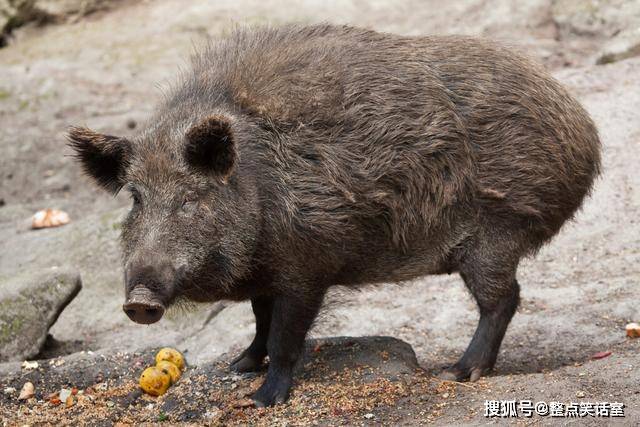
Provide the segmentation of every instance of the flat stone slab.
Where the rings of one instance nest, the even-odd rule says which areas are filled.
[[[55,322],[62,311],[80,291],[82,287],[80,276],[68,270],[49,269],[32,273],[28,273],[0,282],[0,362],[20,361],[34,357],[39,353],[45,341],[49,329]]]
[[[394,338],[381,336],[373,336],[371,337],[336,337],[308,340],[303,365],[298,367],[297,373],[303,375],[313,375],[311,367],[315,370],[321,369],[332,372],[341,372],[345,370],[354,369],[366,370],[375,368],[375,373],[371,373],[371,380],[381,376],[392,378],[404,374],[413,374],[419,367],[414,350],[408,343]]]

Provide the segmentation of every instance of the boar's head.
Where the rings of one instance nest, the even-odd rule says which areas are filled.
[[[125,188],[131,195],[132,207],[122,226],[122,239],[126,301],[122,308],[134,322],[149,324],[158,321],[171,303],[181,297],[197,301],[209,301],[230,296],[235,281],[247,273],[255,239],[258,216],[250,171],[244,171],[239,162],[238,145],[247,133],[239,127],[229,115],[213,115],[195,120],[186,120],[180,125],[153,126],[131,140],[97,133],[85,128],[71,128],[68,135],[69,143],[86,172],[100,186],[114,194]]]

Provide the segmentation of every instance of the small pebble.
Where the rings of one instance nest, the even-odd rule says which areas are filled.
[[[583,391],[580,391],[576,392],[576,397],[580,398],[584,398],[586,395],[587,394]]]
[[[60,390],[59,395],[59,399],[66,402],[66,401],[70,395],[71,397],[71,391],[72,390],[63,388],[63,389]]]
[[[26,382],[23,386],[20,392],[18,399],[21,400],[27,400],[33,397],[35,392],[35,388],[33,384],[30,382]]]
[[[372,419],[374,418],[374,414],[372,413],[368,413],[364,415],[364,418],[368,419]]]
[[[33,370],[38,368],[39,366],[38,362],[33,361],[35,362],[24,361],[21,366],[22,366],[23,369],[28,370]]]
[[[631,338],[636,338],[640,337],[640,324],[634,322],[626,325],[625,330],[626,328],[626,335]]]
[[[204,414],[204,418],[211,421],[212,420],[217,420],[221,418],[224,414],[222,410],[219,408],[215,406],[213,406]]]
[[[16,392],[16,389],[13,387],[6,387],[4,390],[4,394],[8,394],[6,395],[12,394]]]

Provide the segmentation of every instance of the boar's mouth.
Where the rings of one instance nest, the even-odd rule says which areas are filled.
[[[123,310],[132,321],[141,324],[151,324],[160,320],[165,312],[165,306],[147,287],[140,285],[137,286],[131,291],[127,300],[123,306]]]

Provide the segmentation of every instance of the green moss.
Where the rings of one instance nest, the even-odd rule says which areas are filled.
[[[22,328],[22,319],[19,317],[14,317],[10,319],[0,319],[0,342],[6,342],[10,339],[15,337],[19,333]]]
[[[0,100],[4,100],[9,98],[11,97],[11,93],[10,92],[3,89],[0,89]]]
[[[102,228],[106,230],[114,230],[116,231],[121,229],[121,223],[118,212],[108,212],[101,215],[99,219]]]
[[[39,100],[45,100],[54,99],[58,97],[59,96],[58,92],[54,90],[51,90],[44,93],[39,96],[38,97]]]
[[[113,213],[111,212],[106,212],[101,215],[99,219],[102,226],[106,227],[107,226],[113,221],[114,217]]]

